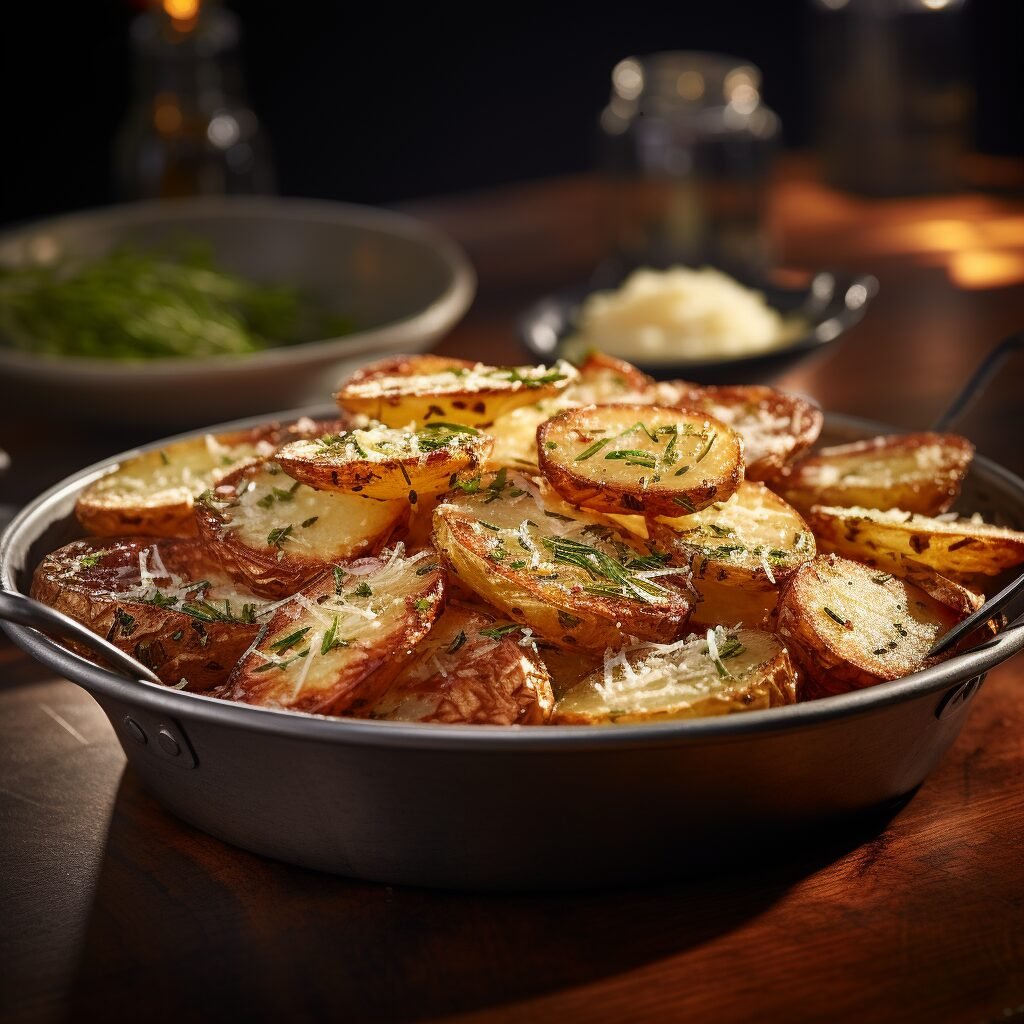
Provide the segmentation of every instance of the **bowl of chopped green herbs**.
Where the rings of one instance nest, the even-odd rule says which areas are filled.
[[[133,204],[74,214],[18,228],[0,235],[0,400],[98,420],[129,419],[136,423],[188,426],[215,418],[248,415],[322,398],[357,363],[392,353],[424,350],[461,318],[473,297],[476,276],[456,244],[410,218],[384,210],[308,200],[272,198],[201,198]]]

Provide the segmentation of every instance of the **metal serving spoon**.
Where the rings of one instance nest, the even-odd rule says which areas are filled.
[[[132,657],[70,617],[22,594],[0,588],[0,619],[5,619],[43,632],[56,634],[66,639],[73,639],[97,654],[112,667],[134,679],[139,679],[160,685],[164,685],[154,672]]]

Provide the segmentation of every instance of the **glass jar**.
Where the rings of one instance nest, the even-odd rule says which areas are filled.
[[[600,119],[603,164],[610,178],[617,255],[623,273],[638,266],[713,265],[746,279],[761,278],[768,267],[769,249],[764,215],[766,191],[781,132],[779,118],[760,101],[761,74],[753,64],[732,56],[699,52],[668,52],[621,60],[612,71],[612,96]]]
[[[196,195],[270,193],[273,189],[273,172],[267,139],[256,117],[246,103],[238,59],[239,33],[237,20],[230,12],[214,7],[202,9],[194,3],[195,13],[190,19],[177,18],[159,9],[141,15],[132,23],[132,45],[136,66],[135,98],[118,140],[114,163],[119,196],[124,199],[167,198]]]

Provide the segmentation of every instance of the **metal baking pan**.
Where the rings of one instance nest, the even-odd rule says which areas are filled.
[[[17,644],[56,673],[84,687],[105,710],[133,771],[171,813],[222,840],[281,861],[368,880],[465,889],[538,889],[589,886],[677,877],[696,867],[740,858],[750,865],[762,852],[793,842],[798,830],[822,828],[864,812],[898,806],[921,784],[957,736],[986,673],[1024,648],[1024,617],[982,646],[895,682],[803,704],[709,719],[604,728],[453,726],[333,719],[235,704],[132,680],[83,660],[31,628],[3,625]],[[27,594],[33,569],[45,553],[83,534],[72,513],[76,497],[83,488],[127,456],[121,455],[88,468],[47,491],[19,514],[0,539],[0,584]],[[979,456],[969,474],[959,506],[1019,529],[1024,527],[1024,481]],[[829,415],[823,439],[833,442],[893,431],[880,425]],[[213,429],[232,429],[261,421],[248,420]],[[314,408],[303,413],[318,418],[331,410]],[[274,417],[287,422],[300,412]]]

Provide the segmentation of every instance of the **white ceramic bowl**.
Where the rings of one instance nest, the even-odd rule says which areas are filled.
[[[287,283],[313,295],[330,310],[351,317],[359,328],[352,334],[243,355],[130,362],[37,355],[0,346],[0,399],[6,404],[101,420],[184,427],[328,399],[340,377],[356,364],[391,353],[422,351],[452,327],[467,310],[475,290],[475,275],[463,252],[451,241],[426,226],[400,214],[374,208],[317,201],[269,198],[201,198],[124,205],[69,215],[10,230],[0,235],[0,265],[52,261],[66,255],[99,256],[124,243],[151,248],[182,239],[201,239],[209,243],[219,266],[258,281]]]

